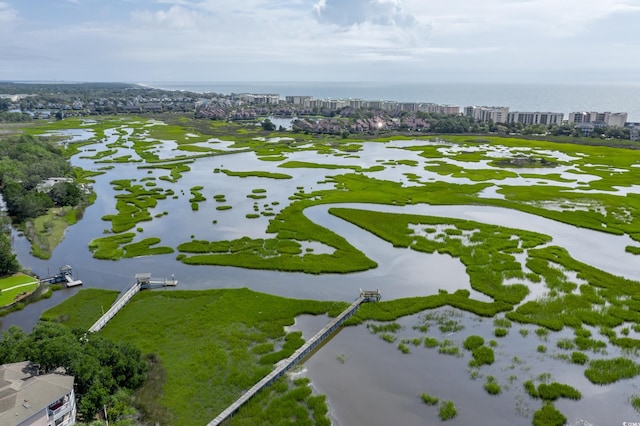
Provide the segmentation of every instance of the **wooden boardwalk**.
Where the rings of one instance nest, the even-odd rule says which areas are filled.
[[[269,385],[282,376],[289,370],[309,354],[338,328],[341,326],[344,321],[353,315],[361,304],[368,301],[379,300],[380,296],[379,291],[364,291],[360,290],[360,297],[338,316],[331,321],[322,329],[288,358],[278,363],[275,369],[247,391],[209,423],[208,426],[214,426],[219,425],[225,420],[237,412],[239,408],[258,392]]]
[[[170,286],[176,286],[177,282],[173,276],[171,280],[165,279],[161,281],[157,280],[151,280],[151,273],[140,273],[135,275],[136,283],[126,292],[111,306],[109,310],[105,313],[93,324],[89,330],[89,332],[98,332],[118,313],[120,309],[126,305],[132,297],[142,289],[151,288],[154,286],[161,286],[165,287]]]
[[[89,329],[89,332],[97,332],[101,330],[119,311],[136,293],[140,291],[141,287],[141,283],[138,281],[126,292],[110,307],[108,311],[101,316]]]

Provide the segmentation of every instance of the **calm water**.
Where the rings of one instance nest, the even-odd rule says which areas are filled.
[[[305,363],[306,372],[319,392],[327,395],[335,422],[342,425],[377,424],[421,425],[437,422],[437,411],[420,402],[419,393],[426,392],[454,401],[461,414],[449,424],[490,424],[496,417],[508,424],[530,424],[530,416],[538,407],[536,402],[522,396],[522,382],[540,373],[551,372],[553,379],[579,387],[586,397],[582,403],[560,401],[556,405],[572,419],[584,418],[595,424],[619,424],[633,414],[628,404],[623,403],[634,390],[633,381],[606,387],[595,387],[587,383],[579,369],[552,358],[555,341],[549,341],[549,356],[540,357],[534,352],[538,342],[532,334],[523,341],[515,328],[499,345],[499,362],[481,373],[495,375],[500,384],[506,384],[512,374],[518,376],[500,397],[489,397],[482,388],[485,379],[471,380],[467,368],[469,357],[449,357],[420,346],[407,356],[361,327],[344,329]],[[14,233],[14,247],[22,264],[42,276],[55,272],[60,265],[70,264],[85,286],[124,290],[130,286],[136,273],[151,272],[154,278],[175,276],[179,282],[178,289],[195,289],[248,287],[259,291],[291,297],[351,301],[357,297],[359,288],[379,288],[384,299],[433,294],[442,289],[469,288],[469,278],[461,261],[445,255],[427,254],[396,248],[365,231],[328,214],[328,206],[313,207],[304,212],[309,218],[343,236],[380,265],[377,269],[346,275],[312,275],[205,266],[187,266],[175,260],[175,254],[109,261],[95,260],[87,248],[90,239],[102,237],[111,224],[101,218],[115,211],[115,191],[109,181],[127,176],[139,179],[166,175],[162,170],[138,170],[135,164],[114,164],[115,168],[96,178],[97,202],[87,209],[82,220],[68,229],[62,242],[48,262],[32,257],[25,238]],[[217,167],[237,171],[274,170],[274,163],[259,160],[252,152],[198,159],[176,184],[156,180],[159,187],[173,190],[178,197],[159,201],[151,216],[167,211],[167,215],[140,224],[139,239],[158,235],[164,245],[175,246],[192,238],[215,240],[264,236],[268,218],[249,220],[244,215],[258,209],[272,208],[275,214],[290,203],[288,197],[303,186],[305,193],[330,186],[324,182],[327,174],[342,174],[348,170],[304,169],[286,169],[293,179],[277,180],[249,177],[241,179],[213,172]],[[620,275],[640,280],[637,259],[624,251],[629,238],[612,236],[509,210],[476,206],[411,206],[400,208],[354,203],[351,207],[458,217],[496,224],[539,231],[552,236],[555,244],[565,246],[574,257]],[[359,158],[330,157],[307,151],[292,153],[288,159],[370,167],[382,160],[414,159],[422,164],[427,161],[414,152],[397,149],[412,142],[365,143]],[[77,291],[72,289],[55,293],[51,299],[27,306],[24,310],[2,319],[2,329],[14,324],[30,329],[43,310],[58,303]],[[436,179],[466,183],[465,179],[443,177],[419,167],[399,165],[370,175],[377,178],[402,181],[405,173],[419,173],[425,181]],[[464,314],[459,320],[468,330],[492,339],[493,323]],[[205,198],[198,211],[191,211],[189,188],[202,184]],[[416,337],[412,326],[419,316],[402,319],[404,338]],[[73,164],[90,169],[98,167],[92,160],[79,158],[96,152],[89,151],[73,158]],[[232,210],[217,212],[213,194],[224,194]],[[513,373],[503,369],[515,355],[525,360]],[[257,188],[266,189],[267,198],[256,202],[246,196]],[[327,318],[322,318],[298,324],[303,328],[321,327]],[[459,341],[470,333],[465,332],[455,336],[436,336]],[[527,407],[515,410],[523,398],[532,411],[525,415]],[[526,180],[502,180],[502,184],[527,184]],[[167,144],[159,155],[172,155]],[[485,296],[472,292],[472,296],[485,301]],[[345,355],[344,365],[338,361],[338,355]],[[613,418],[616,423],[606,423],[605,419]],[[564,337],[558,332],[553,339]]]
[[[283,98],[288,95],[310,95],[317,99],[332,98],[375,100],[388,100],[406,102],[427,102],[457,105],[461,107],[473,105],[508,106],[511,111],[540,111],[561,112],[565,114],[578,111],[593,111],[628,112],[628,121],[635,122],[640,121],[640,85],[567,85],[515,84],[477,84],[377,82],[146,82],[147,85],[171,90],[184,90],[196,92],[211,92],[224,94],[239,93],[277,93]]]

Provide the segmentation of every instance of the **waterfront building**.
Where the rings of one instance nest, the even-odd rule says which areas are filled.
[[[307,102],[312,100],[314,98],[311,96],[287,96],[285,97],[286,103],[297,105],[305,105],[306,103]]]
[[[492,121],[495,123],[505,123],[509,112],[509,107],[489,106],[468,106],[464,108],[464,115],[471,117],[475,120],[481,122],[487,122]]]
[[[35,426],[67,426],[74,425],[76,420],[76,403],[74,389],[74,377],[64,374],[55,373],[40,375],[38,366],[28,361],[0,365],[0,425]]]
[[[629,128],[630,132],[630,140],[635,141],[640,141],[640,123],[635,122],[637,123],[628,123],[624,126]]]
[[[624,127],[627,120],[627,112],[621,112],[616,113],[606,112],[592,112],[575,112],[569,113],[568,120],[569,123],[577,124],[582,123],[590,123],[597,127],[611,126]]]
[[[431,103],[423,103],[419,105],[419,111],[430,113],[448,114],[452,114],[457,115],[461,112],[459,106],[451,105],[447,105]]]
[[[243,93],[238,96],[241,101],[252,104],[270,104],[272,105],[280,103],[280,94],[257,94]]]
[[[349,106],[352,108],[356,109],[360,109],[364,107],[364,103],[366,102],[360,99],[352,99],[350,100],[349,101]]]
[[[563,121],[564,115],[563,113],[546,112],[509,112],[507,115],[507,123],[521,123],[525,125],[533,125],[537,124],[548,125],[554,124],[561,125]]]

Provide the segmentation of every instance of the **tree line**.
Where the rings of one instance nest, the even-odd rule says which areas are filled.
[[[0,342],[0,364],[19,362],[27,360],[37,364],[43,373],[51,373],[62,367],[66,374],[74,376],[78,411],[84,421],[89,421],[106,406],[113,407],[121,404],[123,392],[128,395],[143,384],[146,378],[147,364],[138,348],[126,342],[114,342],[93,333],[87,333],[79,329],[72,330],[62,324],[40,321],[29,335],[18,327],[12,326],[3,333]],[[110,420],[119,415],[114,410],[110,410]],[[132,412],[121,408],[120,411]]]
[[[81,201],[82,195],[81,188],[73,182],[59,182],[49,188],[44,189],[37,186],[47,179],[54,177],[73,177],[73,169],[64,156],[62,150],[52,142],[42,139],[27,135],[0,140],[0,191],[3,196],[9,215],[19,222],[42,215],[50,208],[56,206],[76,205]]]

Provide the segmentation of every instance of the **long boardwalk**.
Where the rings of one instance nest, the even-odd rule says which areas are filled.
[[[142,285],[140,281],[138,281],[112,305],[107,312],[102,315],[89,329],[90,332],[97,332],[101,330],[118,312],[136,293],[140,291]]]
[[[339,327],[341,326],[343,322],[354,314],[360,305],[364,302],[381,299],[378,291],[364,291],[360,290],[360,297],[338,316],[329,323],[287,359],[280,362],[274,370],[253,386],[209,423],[208,426],[216,426],[221,424],[225,420],[233,415],[244,404],[260,390],[270,385],[284,374],[310,353]]]

